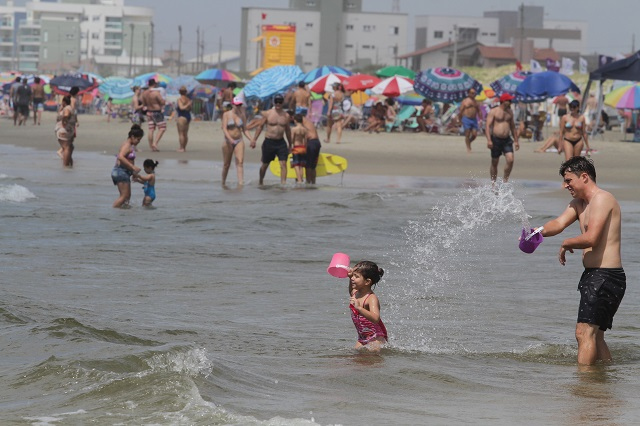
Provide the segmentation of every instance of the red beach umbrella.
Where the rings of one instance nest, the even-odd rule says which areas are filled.
[[[414,83],[413,80],[404,77],[398,76],[394,76],[385,79],[376,85],[371,88],[371,93],[382,95],[388,97],[396,97],[400,95],[408,92],[413,91],[413,87]]]
[[[343,81],[343,85],[346,90],[353,91],[364,90],[369,89],[382,81],[377,77],[365,74],[356,74],[349,77]]]
[[[319,93],[329,92],[333,92],[333,87],[332,87],[334,83],[341,83],[348,77],[345,75],[330,73],[316,79],[309,84],[309,88],[312,92]]]

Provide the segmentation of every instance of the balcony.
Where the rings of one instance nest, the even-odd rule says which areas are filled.
[[[15,60],[15,56],[11,55],[13,54],[2,52],[0,52],[0,62],[11,62]]]
[[[19,23],[20,28],[41,28],[41,21],[39,20],[20,20]]]
[[[3,37],[5,38],[0,38],[0,46],[13,46],[14,44],[14,42],[13,38]]]
[[[39,53],[38,51],[32,52],[34,51],[22,51],[19,56],[21,61],[24,59],[26,60],[31,59],[35,59],[35,60],[39,59]]]
[[[21,35],[23,36],[19,36],[19,44],[37,44],[39,45],[41,41],[41,37],[40,36],[32,35]]]
[[[106,22],[105,25],[105,32],[122,32],[123,26],[121,22]]]
[[[122,40],[105,40],[104,43],[104,47],[108,49],[117,49],[122,48]]]

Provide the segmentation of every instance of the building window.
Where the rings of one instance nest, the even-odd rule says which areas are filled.
[[[347,24],[346,26],[346,30],[353,30],[354,28],[354,26],[350,24]]]
[[[346,43],[345,48],[352,48],[354,47],[353,44],[347,44]]]
[[[434,38],[437,39],[442,39],[443,37],[443,31],[435,31],[434,34]]]
[[[48,42],[48,31],[44,31],[43,34],[43,41],[44,43]]]
[[[397,26],[390,26],[389,29],[389,34],[392,35],[398,35],[399,33],[399,27]]]
[[[49,48],[45,47],[43,49],[43,58],[46,59],[48,58],[48,49]]]
[[[304,62],[305,67],[306,66],[309,66],[314,65],[310,62]]]
[[[490,33],[490,36],[496,36],[496,33]]]
[[[313,23],[306,23],[306,28],[311,28],[313,27]]]
[[[316,4],[315,0],[307,0],[306,3],[307,6],[311,6],[311,7],[316,5]]]
[[[372,28],[372,26],[370,25],[364,25],[363,27],[363,31],[366,32],[371,32]]]
[[[100,21],[100,15],[97,15],[92,17],[92,21],[95,22]]]
[[[73,16],[68,16],[64,19],[66,19],[66,21],[73,21],[75,20]]]
[[[365,49],[370,49],[373,47],[369,45],[362,45],[362,48]]]
[[[307,47],[312,47],[313,45],[314,44],[310,42],[306,42],[305,45]]]
[[[352,9],[356,7],[355,3],[351,2],[348,2],[346,7],[348,8],[346,9]]]
[[[73,50],[68,50],[65,52],[67,56],[73,56],[75,55],[75,51]]]
[[[92,33],[92,39],[96,39],[96,40],[100,38],[100,34],[98,33]]]
[[[65,34],[67,40],[71,40],[75,39],[75,34],[71,33],[72,34]]]
[[[482,32],[481,34],[482,36],[486,36],[489,34],[486,32]]]

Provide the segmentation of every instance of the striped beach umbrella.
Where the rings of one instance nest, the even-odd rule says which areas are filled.
[[[342,83],[348,76],[333,73],[329,73],[320,77],[313,81],[309,85],[309,90],[315,93],[333,92],[333,83]]]
[[[446,103],[458,102],[463,100],[468,95],[468,91],[472,88],[479,94],[483,89],[483,85],[467,74],[457,69],[446,67],[428,68],[418,73],[414,83],[414,88],[417,93],[429,99]]]
[[[113,76],[107,78],[98,86],[98,90],[103,96],[111,98],[113,104],[126,104],[131,102],[134,94],[132,88],[134,84],[132,79],[121,77]]]
[[[282,93],[287,89],[301,81],[304,75],[302,71],[298,66],[292,65],[280,65],[262,71],[250,80],[244,88],[244,96],[248,99],[257,98],[266,99],[278,93]]]
[[[211,68],[201,72],[201,73],[194,77],[199,83],[213,85],[220,81],[235,82],[239,82],[242,80],[238,76],[231,72],[227,70],[215,68]]]
[[[133,85],[141,87],[147,87],[149,79],[154,79],[158,83],[163,83],[168,84],[172,79],[167,75],[155,72],[149,72],[151,73],[142,74],[134,77],[133,81]]]
[[[404,77],[398,76],[394,76],[385,79],[376,85],[371,88],[371,93],[382,95],[388,97],[396,97],[402,94],[407,93],[413,91],[413,80]]]
[[[352,75],[351,71],[345,69],[337,66],[322,66],[312,70],[305,74],[303,80],[305,83],[309,83],[319,78],[328,74],[336,74],[348,76]]]
[[[365,74],[353,74],[348,78],[344,80],[343,84],[346,90],[353,91],[364,90],[369,89],[382,81],[379,78],[371,75]]]
[[[516,71],[500,78],[491,83],[490,82],[490,87],[494,90],[497,96],[507,93],[515,96],[516,88],[525,80],[527,76],[531,75],[532,73],[528,71]]]
[[[622,86],[605,95],[604,102],[607,105],[615,108],[626,109],[640,109],[640,84],[634,84],[632,85]]]
[[[425,97],[414,92],[410,92],[412,93],[407,93],[403,95],[399,96],[395,98],[396,102],[397,102],[402,105],[411,105],[415,106],[420,105],[425,98]]]

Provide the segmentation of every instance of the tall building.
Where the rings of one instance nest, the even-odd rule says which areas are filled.
[[[242,8],[240,67],[240,72],[253,71],[260,68],[262,60],[261,56],[264,40],[260,39],[263,25],[288,25],[296,27],[296,64],[306,71],[322,65],[335,65],[350,68],[364,67],[370,65],[395,65],[398,52],[406,50],[407,40],[408,15],[399,13],[371,13],[362,11],[362,0],[290,0],[289,9],[257,8]]]
[[[0,8],[0,67],[4,69],[17,69],[21,71],[40,71],[57,72],[94,62],[96,58],[119,57],[121,63],[132,63],[134,58],[138,68],[145,65],[145,59],[150,66],[153,58],[153,10],[148,8],[124,6],[124,0],[32,0],[23,7],[15,7],[12,0],[7,0],[6,6]],[[9,33],[13,44],[9,45]]]

